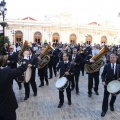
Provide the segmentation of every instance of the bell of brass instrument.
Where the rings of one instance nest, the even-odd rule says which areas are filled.
[[[31,43],[28,41],[26,39],[22,47],[20,53],[19,51],[18,60],[18,64],[20,64],[23,58],[23,54],[25,50],[29,47],[31,47]]]
[[[96,70],[100,70],[100,69],[104,64],[105,63],[102,57],[110,51],[107,46],[104,46],[99,52],[99,53],[92,57],[91,60],[94,60],[96,62],[89,64],[85,64],[85,71],[88,73],[92,73],[96,71]]]
[[[60,56],[64,54],[62,53],[65,53],[68,48],[68,46],[66,46],[65,49],[62,50],[58,55],[58,57],[62,57]]]
[[[38,67],[39,69],[43,68],[47,63],[48,65],[48,63],[50,60],[50,56],[48,55],[47,54],[51,51],[55,49],[50,45],[48,43],[45,48],[38,57]],[[39,60],[39,58],[40,58],[40,59]]]

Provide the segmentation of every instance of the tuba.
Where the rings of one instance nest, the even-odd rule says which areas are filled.
[[[110,51],[107,46],[104,46],[99,52],[99,53],[92,57],[91,60],[94,60],[96,62],[89,64],[85,64],[85,71],[88,73],[92,73],[96,71],[96,70],[100,70],[100,69],[104,64],[105,63],[102,57]]]
[[[31,46],[31,43],[28,41],[26,39],[22,47],[20,53],[19,51],[18,60],[18,64],[20,64],[23,58],[23,54],[26,49]]]
[[[55,49],[50,45],[48,43],[45,48],[38,57],[38,69],[39,69],[43,68],[47,63],[48,65],[48,63],[50,60],[50,56],[46,55],[51,51]],[[39,58],[40,58],[40,59],[39,60]]]

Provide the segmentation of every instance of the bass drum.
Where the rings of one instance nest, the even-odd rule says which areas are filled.
[[[32,70],[29,66],[24,74],[24,79],[25,83],[28,83],[30,81],[32,73]]]
[[[69,82],[66,77],[62,77],[58,79],[55,84],[55,87],[61,91],[62,91],[66,88],[68,87],[69,83]]]
[[[120,81],[116,80],[109,82],[109,84],[107,86],[107,91],[112,94],[114,94],[120,91]]]

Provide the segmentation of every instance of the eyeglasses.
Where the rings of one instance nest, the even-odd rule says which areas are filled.
[[[11,49],[15,49],[13,48],[8,48]]]

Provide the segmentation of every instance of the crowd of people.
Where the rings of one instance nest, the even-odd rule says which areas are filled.
[[[7,64],[8,67],[4,68],[0,68],[0,78],[1,76],[0,83],[0,109],[0,116],[1,120],[14,120],[16,119],[16,115],[15,111],[17,107],[17,102],[13,103],[12,99],[16,100],[14,94],[12,87],[13,85],[13,80],[14,78],[17,83],[20,91],[22,89],[22,85],[20,81],[19,83],[18,77],[22,76],[25,71],[29,66],[32,70],[32,74],[29,82],[24,82],[25,95],[24,100],[25,100],[29,99],[30,91],[30,85],[31,85],[33,92],[33,97],[37,96],[37,87],[35,79],[36,73],[37,70],[39,78],[40,79],[40,83],[39,87],[43,87],[46,83],[47,87],[49,84],[49,79],[51,79],[55,76],[56,77],[59,75],[60,78],[64,76],[67,77],[68,81],[69,81],[69,85],[65,88],[66,90],[68,101],[68,105],[72,105],[71,96],[72,98],[71,93],[75,88],[76,95],[78,95],[80,91],[79,90],[79,86],[80,72],[83,77],[85,75],[83,74],[88,74],[88,97],[92,98],[92,87],[97,96],[98,94],[99,96],[99,83],[100,69],[94,71],[94,72],[90,73],[86,73],[84,69],[85,68],[85,64],[91,64],[95,63],[95,60],[90,59],[94,56],[99,53],[100,49],[101,49],[105,46],[104,45],[94,44],[94,46],[92,46],[86,43],[81,45],[79,44],[74,45],[73,43],[69,44],[55,43],[51,44],[51,43],[48,44],[54,48],[54,49],[47,54],[50,58],[50,60],[48,64],[41,68],[38,68],[38,61],[42,58],[37,59],[45,48],[46,48],[47,44],[41,44],[33,43],[32,46],[27,48],[24,54],[24,58],[21,63],[23,64],[21,66],[17,68],[17,66],[19,59],[19,53],[23,44],[17,42],[15,46],[11,45],[10,46],[6,43],[4,46],[3,51],[3,55],[8,55]],[[104,117],[108,109],[108,98],[110,93],[108,92],[106,87],[108,83],[114,80],[119,80],[120,78],[120,73],[117,73],[117,65],[120,69],[119,63],[120,65],[120,46],[106,46],[108,47],[110,51],[105,55],[105,65],[101,76],[102,80],[102,84],[104,85],[104,94],[102,106],[102,111],[101,116]],[[62,108],[64,101],[64,90],[59,90],[59,101],[58,108]],[[116,99],[116,96],[112,95],[110,103],[110,110],[114,112],[114,103]],[[2,66],[1,62],[2,60],[2,56],[0,59],[0,66]],[[6,109],[12,110],[7,112],[6,114]],[[5,118],[7,113],[9,119]],[[12,103],[15,105],[8,105]],[[8,87],[8,90],[5,89],[7,87]],[[6,90],[3,92],[4,89]],[[92,84],[95,83],[95,85]]]

